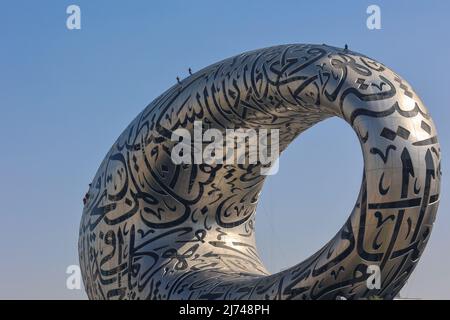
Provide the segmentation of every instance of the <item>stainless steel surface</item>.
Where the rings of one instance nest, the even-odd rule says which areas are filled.
[[[324,45],[303,45],[296,44],[271,47],[242,54],[209,66],[176,84],[146,107],[121,135],[106,156],[92,182],[80,225],[79,249],[80,263],[87,293],[90,299],[334,299],[338,296],[354,299],[376,295],[387,299],[392,298],[399,292],[416,265],[428,241],[439,202],[440,186],[440,151],[434,124],[423,103],[405,80],[379,62],[354,52]],[[361,189],[354,208],[341,230],[322,248],[308,259],[284,271],[270,276],[257,254],[254,225],[257,202],[265,178],[259,165],[175,165],[169,156],[172,148],[171,133],[178,128],[193,130],[193,120],[200,120],[209,127],[223,131],[228,128],[280,129],[280,149],[284,150],[300,133],[317,123],[332,116],[340,117],[349,123],[359,137],[364,157],[364,171]],[[369,265],[378,265],[381,271],[381,288],[369,290],[366,283]],[[334,155],[330,153],[330,166]]]

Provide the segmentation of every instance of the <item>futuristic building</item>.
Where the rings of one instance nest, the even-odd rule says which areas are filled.
[[[79,249],[80,263],[87,293],[90,299],[286,299],[360,299],[374,295],[386,299],[394,298],[413,271],[428,241],[438,207],[441,175],[439,146],[435,126],[425,106],[406,81],[382,64],[361,54],[325,45],[294,45],[278,46],[247,52],[212,65],[179,82],[148,105],[123,132],[105,157],[90,187],[80,226]],[[181,128],[194,136],[195,123],[201,120],[201,130],[216,129],[224,134],[229,129],[278,130],[280,153],[300,134],[318,122],[333,116],[341,117],[353,128],[360,141],[364,159],[364,170],[360,192],[353,210],[341,229],[327,244],[308,259],[284,271],[270,275],[258,256],[255,244],[255,212],[266,175],[261,173],[273,163],[175,163],[172,151],[179,141],[172,138]],[[380,270],[381,287],[369,287],[367,281],[374,266]]]

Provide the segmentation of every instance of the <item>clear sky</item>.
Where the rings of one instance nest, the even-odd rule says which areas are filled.
[[[366,54],[382,62],[407,79],[429,108],[438,129],[443,155],[443,182],[440,208],[431,239],[419,264],[402,293],[410,297],[450,299],[450,216],[449,180],[446,174],[450,164],[450,82],[449,1],[241,1],[61,1],[33,1],[1,0],[0,5],[0,217],[0,298],[86,298],[83,290],[66,290],[66,267],[78,263],[77,242],[83,195],[108,149],[131,120],[150,102],[174,83],[176,76],[185,77],[190,66],[194,71],[217,61],[248,50],[286,43],[323,43],[343,47],[345,43],[353,50]],[[281,159],[279,173],[267,180],[257,212],[257,238],[259,251],[269,270],[276,271],[299,262],[318,249],[335,234],[350,213],[358,193],[362,175],[362,155],[355,135],[349,125],[339,119],[330,119],[307,131],[291,145]],[[81,30],[67,30],[66,25],[66,7],[75,3],[81,7]],[[381,30],[368,30],[366,9],[372,3],[381,7]]]

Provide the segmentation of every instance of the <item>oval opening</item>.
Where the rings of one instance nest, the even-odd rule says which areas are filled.
[[[272,274],[300,263],[325,245],[339,230],[349,216],[355,204],[362,181],[363,159],[359,141],[353,129],[344,121],[336,116],[316,124],[296,138],[280,157],[279,170],[275,175],[268,176],[262,191],[256,213],[256,241],[259,254],[265,266]]]

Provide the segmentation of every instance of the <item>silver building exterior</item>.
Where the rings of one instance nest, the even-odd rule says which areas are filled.
[[[425,106],[407,82],[383,64],[358,53],[325,45],[306,45],[295,44],[277,46],[244,53],[212,65],[180,81],[148,105],[123,132],[105,157],[90,187],[80,226],[79,249],[80,263],[87,293],[90,299],[283,299],[358,299],[376,296],[386,299],[394,298],[413,271],[429,239],[439,202],[441,173],[440,152],[435,126]],[[228,129],[278,129],[281,152],[300,134],[318,122],[337,115],[351,125],[360,141],[364,159],[364,170],[360,192],[353,210],[341,229],[326,245],[306,260],[284,271],[270,275],[260,260],[255,244],[255,212],[266,175],[261,174],[264,164],[229,164],[223,163],[175,164],[170,154],[177,141],[172,141],[172,133],[181,128],[194,132],[194,121],[201,121],[203,130],[214,128],[224,132]],[[367,284],[369,266],[377,266],[381,272],[381,287],[370,289]],[[325,184],[328,177],[320,175],[320,168],[314,168]],[[330,166],[338,155],[329,154]]]

